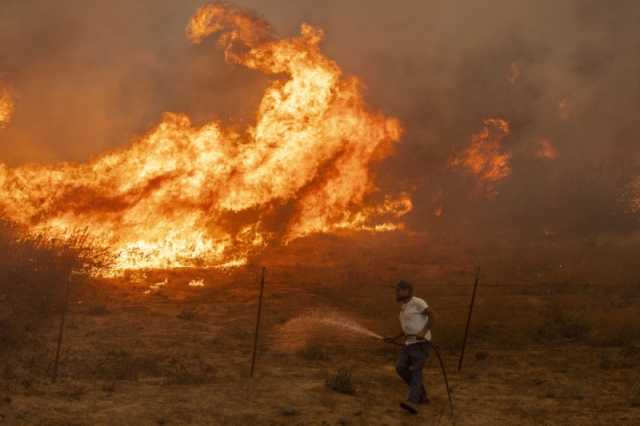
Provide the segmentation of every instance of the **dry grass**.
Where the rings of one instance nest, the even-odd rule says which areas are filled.
[[[0,260],[0,314],[0,348],[12,348],[19,344],[27,333],[37,328],[40,322],[52,314],[61,310],[64,304],[67,281],[71,278],[72,272],[84,275],[108,267],[110,260],[105,250],[99,249],[89,239],[86,232],[78,231],[59,238],[44,233],[36,235],[26,235],[18,226],[0,218],[0,250],[3,254]]]
[[[336,373],[328,378],[326,382],[327,386],[331,389],[339,393],[350,395],[354,395],[356,391],[353,383],[351,370],[345,367],[338,369]]]
[[[629,402],[632,407],[640,407],[640,381],[639,381],[635,383],[635,384],[632,388],[630,397]]]
[[[583,339],[588,336],[592,328],[590,321],[585,316],[566,310],[555,310],[548,320],[544,322],[537,332],[538,339],[543,342],[561,339],[578,340]]]
[[[146,356],[137,356],[130,352],[125,350],[113,350],[108,351],[95,370],[95,376],[103,380],[113,381],[118,380],[137,380],[141,377],[146,376],[158,376],[160,372],[159,362],[157,358]]]
[[[397,307],[387,284],[401,277],[414,277],[419,295],[425,297],[438,315],[433,338],[441,345],[461,424],[637,424],[640,392],[635,372],[640,364],[640,350],[633,342],[637,335],[638,289],[621,289],[614,305],[610,304],[614,291],[559,282],[515,281],[493,289],[488,277],[481,282],[470,334],[463,374],[455,374],[469,301],[471,279],[446,269],[412,265],[390,268],[376,265],[361,276],[335,268],[313,270],[298,268],[272,271],[266,288],[261,340],[255,380],[248,381],[257,294],[254,277],[215,275],[204,275],[208,282],[217,282],[216,288],[196,289],[186,287],[193,272],[173,272],[161,298],[144,294],[149,283],[160,281],[164,276],[79,289],[77,296],[83,302],[72,315],[74,327],[66,334],[61,362],[63,383],[74,384],[63,388],[42,381],[56,331],[49,331],[49,350],[33,369],[23,363],[29,348],[24,344],[4,382],[11,387],[14,402],[3,410],[6,424],[79,424],[85,419],[86,424],[137,424],[141,418],[162,424],[384,424],[429,424],[447,411],[447,400],[437,363],[433,357],[424,374],[433,399],[414,423],[398,410],[396,401],[405,395],[406,387],[392,370],[398,349],[361,336],[321,335],[310,329],[294,336],[293,343],[307,342],[306,346],[283,350],[276,345],[281,323],[298,316],[303,308],[330,306],[385,336],[397,332]]]
[[[308,344],[297,353],[306,360],[311,361],[328,361],[331,357],[328,348],[322,344],[317,342],[312,343]]]

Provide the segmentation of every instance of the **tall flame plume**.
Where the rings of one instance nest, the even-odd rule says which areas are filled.
[[[385,231],[402,228],[401,217],[412,209],[408,195],[385,196],[375,187],[372,165],[390,155],[394,144],[402,137],[400,121],[371,110],[363,101],[359,80],[344,76],[336,63],[322,54],[319,45],[323,37],[322,30],[303,23],[299,37],[278,38],[268,23],[228,4],[214,3],[200,8],[187,27],[186,35],[195,45],[216,34],[227,61],[271,75],[273,80],[261,100],[254,125],[241,132],[230,130],[216,120],[196,128],[185,114],[168,114],[151,132],[130,145],[83,164],[29,165],[12,169],[0,164],[0,211],[32,232],[66,233],[81,228],[112,250],[117,269],[163,268],[197,266],[241,265],[253,254],[272,244],[289,241],[317,233],[329,233],[345,230]]]

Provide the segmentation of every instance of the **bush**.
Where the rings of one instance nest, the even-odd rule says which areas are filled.
[[[112,350],[107,352],[105,356],[99,363],[95,371],[96,376],[102,379],[111,381],[118,380],[137,380],[142,376],[156,376],[160,375],[161,371],[158,360],[154,358],[136,356],[125,350]]]
[[[170,358],[168,368],[165,372],[166,377],[164,381],[164,385],[200,385],[210,383],[213,379],[213,367],[198,356],[192,357],[187,356],[179,358]]]
[[[312,361],[326,361],[330,359],[329,353],[327,349],[323,346],[317,343],[311,343],[313,344],[306,345],[299,353],[300,356],[307,360]]]
[[[632,407],[640,407],[640,382],[639,380],[632,388],[631,394],[629,402]]]
[[[102,316],[110,314],[110,312],[105,305],[101,304],[99,304],[93,306],[87,310],[87,314],[89,315],[96,316]]]
[[[195,309],[193,308],[184,308],[177,316],[177,318],[187,321],[192,321],[197,319],[198,315]]]
[[[583,317],[579,315],[562,311],[555,311],[550,320],[548,320],[538,329],[537,334],[538,340],[546,341],[550,340],[565,339],[575,340],[582,339],[588,336],[591,331],[591,324]]]
[[[355,388],[353,384],[351,371],[346,368],[340,368],[335,375],[328,378],[326,384],[329,388],[339,393],[351,395],[355,394]]]
[[[28,234],[15,224],[0,218],[0,302],[0,349],[14,348],[23,341],[26,334],[36,328],[40,321],[61,310],[64,304],[67,285],[73,271],[82,274],[88,274],[108,267],[111,261],[106,250],[100,249],[90,241],[86,232],[74,232],[62,237],[55,237],[44,232],[38,235]]]

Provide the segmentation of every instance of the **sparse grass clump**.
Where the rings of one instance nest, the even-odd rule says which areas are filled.
[[[329,388],[339,393],[350,395],[355,395],[355,387],[353,383],[351,371],[347,368],[339,368],[335,375],[331,376],[327,379],[326,384]]]
[[[177,316],[179,319],[187,321],[192,321],[197,319],[198,315],[195,309],[193,308],[184,308]]]
[[[184,359],[172,358],[169,360],[169,364],[164,382],[165,385],[200,385],[212,382],[213,367],[203,360],[198,356],[194,357],[185,357]]]
[[[156,376],[160,375],[160,368],[158,360],[154,358],[146,357],[136,356],[125,350],[113,350],[108,352],[104,358],[99,364],[95,370],[95,374],[100,378],[106,380],[137,380],[142,376]]]
[[[541,327],[537,331],[536,339],[543,341],[551,341],[561,339],[578,340],[586,338],[592,330],[591,323],[583,316],[573,313],[567,313],[561,310],[557,310],[552,314],[551,318],[543,323]]]
[[[330,358],[329,352],[326,347],[318,343],[312,343],[307,345],[299,351],[299,355],[306,360],[311,361],[328,361]]]
[[[37,235],[29,234],[16,225],[0,217],[0,302],[0,349],[15,347],[21,343],[28,334],[36,329],[41,321],[64,307],[67,282],[72,279],[72,272],[86,274],[109,266],[110,258],[105,250],[99,249],[90,241],[86,232],[74,232],[64,236],[56,237],[45,232]]]
[[[633,387],[632,388],[630,397],[629,402],[630,406],[635,407],[640,407],[640,381],[637,381]]]
[[[636,343],[640,341],[640,328],[636,325],[629,324],[625,324],[609,334],[603,343],[604,343],[610,346],[623,346],[621,347],[631,346]]]
[[[110,314],[110,312],[106,306],[102,304],[97,304],[99,305],[95,305],[88,309],[87,313],[88,315],[97,316],[102,316]]]

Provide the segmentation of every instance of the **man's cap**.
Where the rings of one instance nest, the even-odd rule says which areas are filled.
[[[396,284],[396,289],[401,290],[413,290],[413,287],[409,282],[402,280]]]

